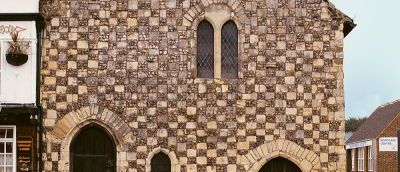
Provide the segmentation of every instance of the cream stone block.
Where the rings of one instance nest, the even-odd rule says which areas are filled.
[[[322,51],[323,49],[323,42],[315,41],[317,42],[313,42],[313,49],[317,51]]]
[[[197,168],[196,164],[189,164],[191,165],[186,165],[187,169],[188,172],[197,172]]]
[[[236,165],[232,164],[228,165],[227,166],[227,170],[228,172],[233,171],[231,172],[237,171]]]
[[[128,27],[133,27],[137,26],[137,19],[135,18],[127,18],[127,21]]]
[[[219,164],[228,164],[228,158],[226,157],[217,157],[216,159],[216,163]]]
[[[300,159],[306,159],[306,158],[310,151],[308,149],[304,149],[304,150],[300,157],[302,158]]]
[[[313,66],[320,67],[324,66],[324,59],[317,59],[313,60]]]
[[[256,151],[252,150],[249,152],[249,154],[252,158],[253,156],[253,158],[256,162],[260,157]]]
[[[276,147],[277,145],[276,149],[278,150],[282,150],[283,149],[284,141],[285,140],[280,139],[276,141]]]
[[[56,78],[54,77],[45,77],[44,80],[44,85],[55,85],[56,83]]]
[[[195,107],[187,107],[187,115],[195,115],[197,111],[197,108]]]
[[[306,171],[310,171],[312,168],[312,164],[308,161],[305,160],[301,161],[301,164],[302,168],[306,170]]]
[[[207,88],[206,85],[200,84],[198,86],[198,93],[206,93],[207,92]]]
[[[260,146],[256,148],[256,151],[259,156],[260,157],[264,157],[266,153],[267,154],[266,152],[265,154],[262,148],[262,146]]]
[[[88,49],[89,48],[88,43],[89,42],[85,41],[79,40],[81,41],[77,41],[77,48],[80,49]]]
[[[207,157],[196,157],[196,163],[198,164],[202,164],[203,165],[207,164]]]
[[[245,156],[250,163],[255,163],[256,161],[256,159],[250,154],[246,154]]]

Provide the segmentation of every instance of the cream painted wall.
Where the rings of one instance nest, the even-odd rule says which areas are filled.
[[[30,104],[35,103],[36,70],[36,51],[37,44],[35,22],[33,21],[24,21],[22,22],[0,22],[0,103],[7,103]],[[20,39],[30,42],[30,47],[27,51],[29,57],[28,62],[20,66],[14,66],[7,63],[5,55],[7,51],[8,47],[8,42],[11,38],[10,37],[9,32],[16,29],[20,31]]]
[[[38,13],[39,11],[39,0],[1,0],[0,11],[0,13]],[[21,5],[22,4],[24,5]]]

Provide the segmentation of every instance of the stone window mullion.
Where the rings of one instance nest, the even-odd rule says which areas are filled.
[[[221,43],[221,25],[218,25],[214,30],[214,51],[214,78],[221,78]]]

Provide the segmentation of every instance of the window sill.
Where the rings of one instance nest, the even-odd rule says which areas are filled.
[[[238,82],[240,78],[231,79],[223,78],[194,78],[194,82],[195,84],[204,83],[202,84],[206,83],[211,84],[213,83],[218,84],[234,84],[238,83]]]

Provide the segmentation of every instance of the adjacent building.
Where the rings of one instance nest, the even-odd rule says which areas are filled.
[[[41,46],[41,35],[43,27],[43,19],[39,13],[39,2],[34,0],[27,1],[21,0],[16,0],[11,3],[2,3],[0,6],[0,171],[14,172],[19,171],[37,171],[40,157],[40,139],[41,126],[40,119],[42,118],[41,113],[39,87],[40,89],[39,74],[39,70]],[[10,56],[11,46],[19,45],[25,55],[20,58]],[[18,33],[17,42],[13,41],[11,35]]]
[[[354,172],[361,171],[371,171],[398,172],[398,149],[397,145],[398,130],[400,127],[400,101],[395,101],[384,105],[377,108],[371,115],[346,142],[348,171]]]

